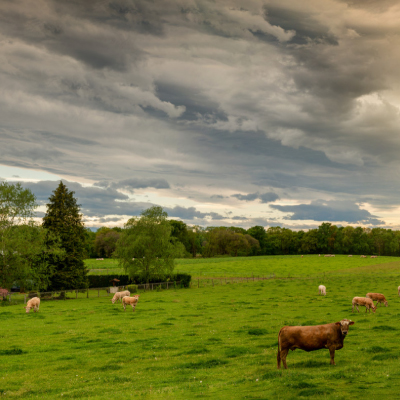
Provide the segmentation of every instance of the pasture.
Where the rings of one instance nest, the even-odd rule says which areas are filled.
[[[337,267],[326,270],[324,278],[305,273],[301,279],[275,279],[238,284],[142,293],[134,314],[130,308],[125,313],[120,303],[112,305],[107,297],[60,301],[42,301],[39,312],[27,314],[21,305],[0,307],[0,397],[13,399],[28,398],[106,399],[113,398],[156,399],[297,399],[302,398],[325,399],[358,399],[363,396],[397,398],[400,385],[399,359],[400,355],[400,298],[397,294],[397,287],[400,283],[400,272],[392,263],[373,268],[369,264],[345,268],[349,273],[343,273],[340,258],[336,257]],[[283,325],[313,325],[339,321],[344,318],[355,320],[344,343],[344,348],[336,352],[336,366],[329,365],[329,350],[321,350],[309,353],[299,350],[288,353],[288,370],[276,370],[277,339],[279,330]],[[354,296],[364,296],[369,291],[385,293],[390,307],[378,307],[376,314],[366,314],[363,307],[360,313],[351,313],[351,301]],[[303,259],[297,257],[298,267],[288,271],[292,275],[301,275]],[[318,284],[327,286],[327,296],[318,296]]]
[[[191,274],[193,278],[210,277],[227,277],[261,276],[268,276],[272,274],[278,277],[299,276],[314,276],[320,274],[331,272],[350,272],[355,268],[357,273],[359,267],[368,268],[372,266],[374,270],[381,268],[376,265],[383,265],[385,270],[389,269],[388,264],[391,263],[392,269],[397,270],[400,268],[400,262],[398,258],[394,257],[379,257],[375,259],[368,258],[362,259],[358,256],[349,257],[342,255],[338,255],[335,257],[326,257],[315,255],[306,255],[302,258],[298,256],[275,256],[241,257],[204,258],[192,259],[177,259],[175,271]],[[85,264],[90,270],[92,274],[123,274],[124,272],[118,265],[118,260],[114,259],[106,259],[99,261],[92,259],[86,259]]]

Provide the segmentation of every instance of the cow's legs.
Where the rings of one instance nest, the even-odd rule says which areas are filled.
[[[360,312],[357,304],[356,303],[356,308],[358,312]]]
[[[334,347],[330,347],[332,348],[329,348],[330,354],[330,364],[332,365],[336,365],[334,359],[335,352],[335,348]]]
[[[288,353],[289,349],[283,349],[285,350],[281,350],[281,357],[283,364],[284,368],[287,369],[286,357]]]

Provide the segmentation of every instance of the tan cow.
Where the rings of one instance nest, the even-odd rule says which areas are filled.
[[[113,304],[117,301],[119,300],[123,300],[121,299],[126,296],[130,296],[130,293],[127,289],[126,291],[116,292],[111,300]]]
[[[29,313],[32,308],[36,313],[39,309],[40,303],[40,298],[36,297],[34,297],[28,301],[26,307],[23,307],[26,309],[26,313]]]
[[[366,297],[369,298],[374,301],[377,301],[376,306],[380,303],[382,303],[387,307],[388,307],[388,303],[384,295],[379,293],[368,293],[367,292]]]
[[[131,305],[133,309],[133,313],[135,310],[135,308],[138,302],[140,295],[136,295],[132,297],[126,296],[122,298],[122,304],[124,308],[124,311],[126,311],[126,307],[127,305]]]
[[[284,368],[287,369],[286,357],[289,350],[293,350],[300,349],[308,352],[326,348],[330,351],[330,365],[336,365],[334,361],[335,350],[340,350],[343,346],[343,342],[349,330],[349,326],[354,324],[354,322],[348,319],[344,319],[339,322],[322,325],[312,326],[286,326],[281,329],[278,336],[277,368],[280,369],[282,360]]]
[[[322,295],[326,295],[326,287],[323,285],[319,285],[319,294]]]
[[[371,308],[375,314],[376,310],[376,306],[375,308],[373,301],[369,298],[363,297],[354,297],[352,301],[352,312],[354,311],[354,307],[356,307],[357,311],[360,312],[358,308],[359,304],[360,306],[364,306],[366,307],[366,311],[370,312]]]
[[[398,288],[398,294],[400,297],[400,285]]]

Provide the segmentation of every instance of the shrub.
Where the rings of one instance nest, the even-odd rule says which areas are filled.
[[[137,293],[138,290],[138,286],[137,285],[131,284],[132,285],[127,285],[126,288],[130,293]]]

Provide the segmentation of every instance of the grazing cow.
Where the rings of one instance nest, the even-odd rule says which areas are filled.
[[[377,258],[379,256],[373,255],[372,254],[371,258]]]
[[[130,293],[127,289],[126,291],[118,292],[116,292],[111,300],[113,304],[117,301],[119,300],[121,301],[124,296],[130,296]]]
[[[26,307],[23,307],[26,309],[26,313],[29,313],[32,308],[36,313],[39,310],[40,300],[38,297],[34,297],[28,301]]]
[[[319,289],[319,294],[322,295],[326,295],[326,287],[324,285],[320,285],[318,289]]]
[[[312,326],[286,326],[281,329],[278,336],[278,343],[277,366],[280,370],[282,360],[284,368],[287,369],[286,359],[289,349],[293,351],[296,349],[304,350],[308,352],[325,348],[329,349],[330,353],[330,365],[336,365],[334,361],[335,350],[340,350],[343,346],[343,342],[349,330],[349,326],[354,324],[354,322],[348,319],[344,319],[339,322],[322,325]]]
[[[8,294],[9,293],[7,289],[0,288],[0,296],[2,296],[4,301],[5,299],[6,301],[6,298]]]
[[[348,255],[348,257],[352,257],[352,255]]]
[[[139,299],[140,295],[136,295],[132,297],[126,296],[122,298],[122,304],[124,308],[124,311],[126,311],[126,305],[131,305],[133,309],[133,313],[135,310],[135,308]]]
[[[366,312],[370,312],[371,308],[375,314],[376,310],[376,306],[375,308],[373,301],[369,298],[363,297],[354,297],[352,301],[352,312],[354,311],[354,307],[356,307],[357,311],[360,312],[358,308],[358,305],[367,307],[366,308]]]
[[[398,294],[400,297],[400,285],[398,288]]]
[[[377,301],[376,306],[380,303],[382,303],[387,307],[388,307],[388,303],[384,295],[379,293],[368,293],[367,292],[366,297],[374,301]]]
[[[367,258],[367,256],[363,255],[361,255],[360,258]]]
[[[324,257],[331,257],[329,256],[331,255],[328,254],[324,255]]]

